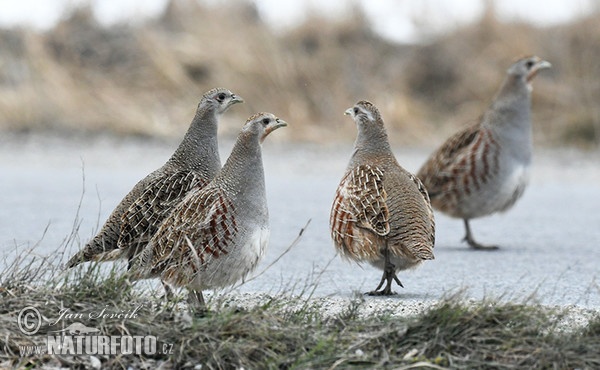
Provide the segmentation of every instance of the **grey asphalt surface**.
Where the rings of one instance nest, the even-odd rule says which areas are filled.
[[[498,251],[472,251],[461,240],[464,234],[462,222],[436,213],[436,259],[398,275],[406,288],[395,287],[398,295],[389,299],[410,301],[435,300],[460,292],[470,298],[498,298],[520,302],[530,299],[548,305],[575,305],[588,308],[600,308],[600,152],[581,152],[571,149],[536,149],[531,182],[522,199],[509,212],[472,221],[472,229],[479,242],[502,246]],[[18,254],[37,243],[34,253],[44,256],[59,253],[64,240],[71,231],[79,207],[80,226],[77,234],[82,245],[91,237],[113,208],[137,181],[166,161],[177,144],[105,137],[91,139],[35,135],[30,137],[10,136],[0,138],[0,270]],[[310,218],[310,223],[298,244],[259,277],[239,287],[238,291],[275,294],[283,292],[313,292],[315,296],[351,297],[357,292],[372,290],[379,281],[381,273],[368,265],[361,266],[341,260],[335,253],[328,232],[329,209],[334,192],[352,150],[352,142],[325,148],[315,144],[291,145],[267,140],[263,148],[271,225],[271,242],[266,256],[255,273],[261,272],[289,246]],[[398,160],[407,170],[415,172],[433,148],[409,149],[394,145]],[[222,160],[226,158],[233,143],[229,141],[221,144]]]

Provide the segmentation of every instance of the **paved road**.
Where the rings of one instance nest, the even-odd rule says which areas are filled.
[[[532,182],[521,201],[507,213],[473,221],[474,234],[481,242],[499,244],[502,248],[495,252],[470,251],[462,241],[463,223],[436,213],[437,228],[436,259],[399,275],[405,287],[396,289],[399,294],[396,299],[419,300],[436,299],[460,291],[472,298],[493,297],[522,301],[531,295],[544,304],[575,305],[593,308],[600,308],[600,152],[584,153],[565,150],[537,150]],[[109,139],[71,139],[37,136],[28,138],[0,138],[0,245],[7,263],[19,252],[40,241],[35,253],[44,255],[55,254],[64,249],[61,244],[72,228],[79,207],[79,236],[81,243],[86,241],[125,193],[144,175],[162,164],[174,149],[171,144]],[[333,194],[350,154],[352,143],[323,149],[315,145],[293,146],[267,142],[264,147],[265,166],[272,228],[270,249],[258,271],[262,270],[285,250],[310,218],[311,222],[299,243],[264,274],[239,289],[250,292],[313,291],[317,295],[351,296],[354,292],[372,290],[379,281],[380,273],[367,265],[360,267],[337,258],[328,235],[328,216]],[[408,170],[415,171],[428,155],[429,149],[404,149],[397,147],[397,158]],[[222,159],[227,156],[231,143],[222,144]],[[48,230],[40,242],[46,225]]]

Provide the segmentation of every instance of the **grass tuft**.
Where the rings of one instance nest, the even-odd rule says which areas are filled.
[[[596,314],[585,327],[568,331],[558,329],[560,321],[570,312],[529,304],[500,303],[496,301],[469,302],[457,296],[444,299],[417,316],[398,317],[393,310],[365,316],[365,306],[386,300],[367,300],[362,294],[349,298],[342,309],[333,314],[324,309],[327,299],[308,296],[262,295],[251,304],[243,304],[234,296],[213,294],[208,301],[209,311],[202,316],[191,315],[183,302],[166,303],[151,290],[131,286],[116,268],[105,269],[95,264],[86,264],[66,274],[55,260],[38,257],[26,264],[10,266],[0,280],[0,367],[29,368],[87,367],[98,366],[109,369],[136,368],[171,368],[192,369],[199,365],[208,369],[250,368],[281,369],[306,368],[469,368],[596,368],[600,366],[597,350],[600,346],[600,317]],[[156,354],[52,356],[44,354],[19,356],[23,346],[45,346],[47,336],[75,321],[100,330],[99,336],[152,335],[157,336],[161,352]],[[20,332],[17,321],[18,312],[26,306],[36,307],[44,318],[39,332],[31,337]],[[103,310],[107,313],[137,313],[129,318],[98,317]],[[55,325],[62,311],[69,315]]]

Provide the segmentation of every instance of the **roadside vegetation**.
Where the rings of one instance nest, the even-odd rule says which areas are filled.
[[[160,290],[141,289],[128,283],[116,269],[102,269],[92,263],[65,274],[58,255],[55,259],[23,257],[3,272],[0,282],[0,368],[89,368],[124,369],[130,368],[195,369],[302,369],[306,368],[339,369],[347,368],[452,369],[600,368],[600,316],[596,313],[586,325],[565,327],[564,320],[573,313],[568,309],[553,309],[533,304],[508,303],[490,300],[475,303],[464,301],[460,296],[445,298],[416,316],[397,316],[393,310],[371,316],[360,314],[365,299],[359,296],[348,300],[346,306],[336,314],[327,314],[321,307],[327,299],[308,296],[263,296],[252,305],[240,304],[226,294],[213,295],[209,302],[209,312],[201,315],[189,313],[185,302],[165,303],[158,295]],[[152,354],[107,355],[72,355],[23,354],[23,349],[33,346],[46,346],[46,338],[58,329],[54,323],[66,307],[73,316],[58,324],[62,329],[78,314],[82,315],[79,321],[88,327],[99,329],[94,335],[119,336],[156,336],[159,350]],[[44,319],[37,335],[27,336],[20,331],[17,320],[20,311],[28,306],[37,308]],[[90,319],[88,314],[102,312],[136,313],[135,317]],[[398,312],[403,303],[398,299]]]

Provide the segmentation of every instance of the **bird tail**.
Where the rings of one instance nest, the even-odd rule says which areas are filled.
[[[115,249],[109,250],[105,249],[103,245],[100,246],[93,241],[88,243],[85,247],[69,259],[66,265],[66,268],[72,268],[82,263],[90,261],[97,261],[101,262],[112,261],[122,258],[124,255],[123,249]]]
[[[420,244],[416,246],[415,251],[415,255],[422,260],[434,260],[435,258],[432,248],[429,244]]]

